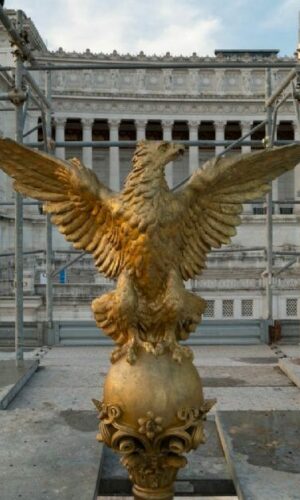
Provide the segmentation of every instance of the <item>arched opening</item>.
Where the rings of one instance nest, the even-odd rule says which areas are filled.
[[[198,139],[206,141],[215,141],[215,129],[213,121],[201,121],[198,131]],[[199,161],[200,165],[202,164],[210,158],[215,154],[215,145],[204,145],[199,147]]]
[[[239,121],[228,121],[225,126],[224,137],[225,141],[235,141],[241,137],[241,126]],[[241,145],[236,145],[238,146],[233,147],[231,151],[241,151]]]
[[[81,120],[76,118],[68,118],[66,122],[65,129],[65,141],[82,141],[82,127]],[[81,145],[76,147],[66,147],[65,151],[65,155],[66,159],[75,158],[82,159],[82,149]]]
[[[160,121],[150,120],[147,123],[146,127],[145,136],[147,140],[162,140],[163,138],[163,134],[162,125]]]
[[[189,175],[188,152],[184,152],[186,153],[182,156],[178,157],[173,163],[173,186],[175,186],[184,180]],[[189,140],[189,130],[188,126],[187,121],[175,121],[173,125],[172,132],[172,138],[174,141]]]

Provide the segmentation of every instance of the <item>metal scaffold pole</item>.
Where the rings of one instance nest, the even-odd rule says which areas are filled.
[[[52,244],[52,226],[49,213],[46,216],[46,273],[47,280],[46,285],[46,313],[48,333],[51,331],[53,322],[53,299],[52,276],[52,251],[53,253]],[[51,110],[48,106],[46,113],[46,129],[45,148],[48,153],[49,151],[49,146],[51,139]],[[50,71],[46,71],[46,86],[45,91],[46,97],[49,103],[51,103],[51,75]]]
[[[24,359],[24,339],[23,316],[23,200],[21,195],[16,192],[15,197],[15,292],[15,312],[16,316],[15,321],[15,344],[16,360],[19,361]],[[15,107],[16,133],[16,142],[23,143],[23,103],[22,99],[16,99],[14,103]],[[16,46],[15,53],[16,66],[15,69],[15,91],[16,95],[22,95],[23,67],[22,57],[18,48]],[[22,11],[17,11],[17,24],[20,32],[22,28]]]
[[[266,223],[267,255],[266,278],[266,311],[265,316],[267,328],[272,324],[273,318],[273,292],[272,288],[273,262],[273,236],[272,217],[273,203],[272,184],[271,189],[266,198]],[[267,133],[268,143],[267,147],[272,147],[273,127],[272,121],[273,111],[272,105],[267,106]],[[266,78],[266,100],[272,95],[272,76],[271,69],[268,67]]]

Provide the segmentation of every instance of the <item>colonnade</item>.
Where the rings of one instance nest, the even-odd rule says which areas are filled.
[[[109,184],[111,189],[116,190],[120,190],[120,151],[118,147],[109,147]],[[89,143],[93,138],[93,131],[94,119],[89,117],[80,118],[82,130],[82,140]],[[188,153],[188,165],[187,174],[190,176],[199,164],[199,147],[190,145]],[[107,122],[109,141],[118,141],[121,119],[115,118],[108,118]],[[55,116],[56,132],[56,142],[65,141],[65,133],[67,121],[67,117]],[[171,141],[173,128],[176,121],[168,118],[160,121],[162,132],[162,140]],[[214,137],[216,141],[224,141],[226,135],[225,133],[226,121],[217,120],[211,121],[214,131]],[[199,130],[200,120],[192,119],[185,122],[187,126],[188,134],[188,139],[192,141],[199,139]],[[134,120],[136,135],[136,140],[141,140],[146,138],[146,131],[148,120],[140,118]],[[84,146],[82,149],[82,158],[85,165],[92,168],[93,164],[93,147]],[[300,165],[295,170],[295,182],[294,195],[296,199],[300,200]],[[251,129],[253,122],[249,120],[241,120],[239,124],[241,136],[247,134]],[[166,169],[166,174],[169,186],[173,186],[173,164]],[[65,157],[65,148],[59,147],[56,150],[56,155],[64,160]],[[244,153],[251,151],[251,146],[245,145],[241,145],[241,152]],[[224,150],[224,146],[215,146],[215,154],[218,154]],[[277,199],[278,187],[278,183],[274,183],[274,198]],[[299,140],[299,131],[294,122],[295,139]]]

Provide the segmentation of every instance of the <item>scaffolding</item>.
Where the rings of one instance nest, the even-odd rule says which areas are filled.
[[[266,73],[266,87],[265,102],[266,118],[236,141],[199,140],[189,141],[175,141],[188,146],[222,146],[226,147],[218,156],[222,156],[238,145],[258,146],[262,143],[248,138],[261,127],[267,127],[266,147],[291,143],[291,141],[275,141],[275,134],[278,112],[283,103],[292,96],[295,103],[295,110],[299,127],[300,115],[299,109],[300,95],[300,30],[296,57],[294,62],[283,62],[279,65],[276,61],[228,62],[218,62],[214,65],[210,62],[138,62],[115,62],[84,64],[38,64],[24,38],[23,22],[24,12],[18,9],[16,16],[16,27],[0,5],[0,19],[10,38],[15,61],[14,66],[0,66],[0,71],[9,87],[8,91],[0,94],[0,100],[9,101],[15,106],[15,115],[16,141],[22,143],[24,138],[39,127],[38,126],[24,133],[24,128],[29,102],[33,102],[41,114],[42,141],[27,143],[30,147],[43,147],[45,152],[52,153],[52,147],[93,147],[97,148],[116,147],[133,147],[137,141],[60,141],[53,143],[51,136],[51,117],[53,113],[51,98],[51,76],[54,71],[109,69],[134,69],[219,68],[264,68]],[[15,324],[15,343],[16,361],[23,360],[24,346],[23,307],[23,205],[39,205],[38,202],[24,202],[21,195],[17,193],[15,201],[15,306],[16,313]],[[273,256],[281,254],[295,257],[281,268],[276,275],[295,264],[298,252],[273,252],[272,210],[273,202],[271,189],[266,201],[266,231],[267,237],[265,283],[266,294],[265,323],[267,328],[273,321],[272,298]],[[52,228],[49,215],[46,215],[46,315],[48,330],[53,328],[53,302],[52,279],[62,270],[81,258],[86,252],[81,253],[57,270],[52,271]],[[286,68],[293,67],[287,76],[274,92],[272,88],[272,69],[279,66]],[[42,91],[31,75],[33,71],[44,71],[46,75],[46,88]],[[242,248],[250,252],[264,247]],[[186,182],[188,178],[173,188],[175,190]],[[241,250],[225,249],[220,252],[232,252]],[[1,202],[0,205],[11,205],[12,203]],[[284,204],[285,200],[275,202]],[[26,82],[26,89],[24,92],[24,82]]]

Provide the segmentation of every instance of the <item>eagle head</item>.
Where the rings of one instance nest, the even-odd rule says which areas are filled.
[[[174,160],[179,156],[184,154],[185,148],[182,144],[174,144],[169,142],[163,141],[149,141],[143,140],[138,142],[132,161],[134,169],[139,169],[149,167],[153,170],[164,170],[165,166],[170,162]]]

